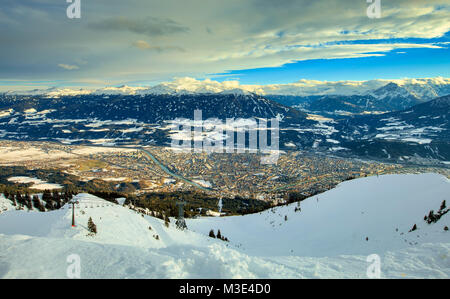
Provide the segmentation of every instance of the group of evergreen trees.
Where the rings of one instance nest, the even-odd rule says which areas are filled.
[[[446,208],[446,201],[444,200],[441,205],[440,208],[437,213],[433,213],[435,212],[432,210],[429,212],[428,216],[425,216],[424,219],[428,224],[435,223],[444,215],[448,212],[449,212],[450,208]]]
[[[216,236],[213,229],[211,229],[209,233],[209,237],[214,238],[220,239],[220,240],[228,242],[229,241],[228,238],[225,237],[221,234],[220,229],[218,231]]]
[[[40,200],[38,195],[35,194],[31,196],[28,192],[21,194],[18,190],[14,193],[10,193],[5,189],[3,193],[5,198],[9,199],[16,208],[17,209],[24,209],[25,207],[29,210],[36,209],[41,212],[45,212],[47,210],[53,210],[58,209],[73,198],[74,193],[67,191],[61,193],[57,191],[44,190],[42,196],[42,200]]]
[[[206,215],[206,211],[211,210],[216,210],[219,199],[215,196],[198,191],[177,191],[173,192],[151,192],[137,197],[132,195],[122,196],[127,198],[125,204],[132,203],[135,207],[146,208],[157,213],[157,215],[167,215],[170,217],[178,217],[178,212],[177,201],[182,200],[186,203],[184,211],[184,217],[189,218],[201,215]],[[269,202],[253,199],[248,199],[237,196],[233,198],[222,198],[222,211],[229,215],[240,215],[260,212],[271,207]]]

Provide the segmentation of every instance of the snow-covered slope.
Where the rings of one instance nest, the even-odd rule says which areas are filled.
[[[0,214],[0,278],[65,278],[68,265],[66,258],[74,253],[81,257],[81,278],[193,278],[224,277],[228,278],[285,277],[299,277],[297,273],[277,263],[249,256],[231,248],[230,244],[190,231],[181,231],[175,228],[172,222],[168,229],[161,220],[140,214],[121,205],[115,205],[88,194],[80,194],[75,198],[80,202],[75,211],[77,227],[71,228],[72,210],[66,205],[60,210],[43,213],[10,210]],[[88,236],[87,222],[91,216],[99,232],[94,236]]]
[[[362,254],[379,253],[389,250],[408,247],[410,242],[414,244],[435,241],[450,241],[450,234],[443,232],[443,227],[450,224],[447,214],[437,224],[427,225],[422,218],[432,210],[437,211],[442,201],[447,199],[450,192],[450,180],[437,174],[423,174],[421,175],[395,175],[375,176],[343,182],[334,189],[301,202],[299,211],[295,212],[296,204],[276,208],[257,214],[252,215],[214,218],[203,218],[199,220],[188,220],[188,227],[199,232],[206,233],[211,229],[220,229],[223,235],[240,244],[243,251],[250,254],[269,256],[289,255],[314,256],[333,256],[343,254]],[[413,233],[408,233],[415,223],[419,229]]]
[[[67,204],[60,209],[46,213],[17,211],[11,210],[3,213],[0,218],[0,233],[7,234],[21,234],[31,236],[69,239],[86,241],[107,244],[113,244],[147,248],[159,248],[174,244],[181,244],[187,240],[192,241],[201,236],[190,232],[181,232],[175,229],[167,229],[161,220],[151,217],[143,217],[138,213],[122,206],[111,203],[89,194],[79,194],[74,198],[80,202],[75,208],[76,228],[71,228],[72,211],[71,206]],[[87,236],[87,222],[90,216],[98,228],[98,234],[94,237]],[[153,235],[160,234],[160,240],[156,240]],[[152,227],[151,231],[148,226]]]
[[[124,278],[142,277],[155,278],[243,278],[355,277],[365,278],[368,265],[366,259],[369,254],[378,254],[381,259],[382,277],[433,277],[448,278],[450,274],[450,233],[442,228],[450,224],[447,213],[436,224],[426,224],[422,218],[432,210],[437,211],[450,192],[450,180],[434,173],[418,175],[391,175],[365,178],[344,182],[334,189],[301,202],[301,211],[296,211],[297,203],[252,215],[229,217],[210,217],[187,220],[189,231],[180,231],[175,228],[172,221],[168,229],[160,219],[141,215],[125,207],[114,205],[90,195],[82,194],[76,196],[80,203],[76,210],[77,228],[70,227],[71,211],[66,205],[62,210],[44,213],[17,211],[8,211],[0,214],[0,277],[65,277],[68,264],[66,260],[68,255],[77,254],[81,257],[81,276],[85,278],[101,277]],[[229,243],[206,237],[211,229],[220,229],[223,235],[229,239]],[[96,224],[98,232],[96,236],[87,236],[86,224],[90,216]],[[419,227],[416,231],[408,232],[415,223]],[[154,235],[158,235],[160,240],[155,240]]]

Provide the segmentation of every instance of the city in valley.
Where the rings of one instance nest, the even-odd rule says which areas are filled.
[[[221,198],[238,199],[250,199],[265,202],[261,209],[296,201],[330,190],[343,181],[364,177],[391,174],[414,173],[438,173],[450,178],[450,169],[444,167],[404,165],[357,159],[333,157],[304,151],[282,150],[276,164],[262,164],[259,153],[208,153],[180,152],[169,147],[153,146],[138,148],[130,146],[115,147],[80,145],[68,145],[52,142],[0,141],[0,166],[2,183],[25,186],[37,193],[41,193],[44,189],[56,190],[73,189],[79,192],[84,191],[113,192],[131,198],[145,198],[155,193],[162,194],[182,194],[186,192],[202,193],[209,198],[216,198],[216,206],[197,207],[206,209],[209,215],[227,215],[226,209],[221,209],[219,202]],[[15,174],[13,166],[21,166],[28,170],[42,170],[55,174],[71,174],[71,180],[46,181],[47,174],[39,178],[28,177],[22,173],[23,169]],[[42,184],[37,184],[33,179],[37,179]]]

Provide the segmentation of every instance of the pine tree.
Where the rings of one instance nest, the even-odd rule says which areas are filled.
[[[40,212],[44,212],[45,210],[44,206],[42,204],[37,195],[34,195],[32,200],[35,208],[39,210]]]
[[[11,201],[13,206],[17,206],[17,203],[13,194],[10,194],[9,197],[10,202]]]
[[[24,198],[24,202],[26,206],[29,209],[27,210],[31,210],[33,209],[32,202],[30,195],[27,192]]]
[[[164,216],[164,218],[165,226],[168,227],[169,227],[170,220],[168,216],[167,215],[166,213]]]
[[[219,229],[216,237],[219,239],[222,239],[222,235],[221,234],[220,229]]]
[[[97,228],[93,221],[91,217],[90,217],[88,221],[88,228],[91,233],[96,234],[97,232]]]
[[[49,199],[46,201],[45,208],[49,210],[53,210],[54,208],[53,204],[51,199]]]
[[[23,206],[25,204],[23,198],[19,192],[17,190],[16,195],[16,197],[15,198],[17,203],[21,206]]]
[[[427,221],[430,225],[432,222],[435,222],[435,217],[434,212],[432,209],[429,213],[427,220]]]
[[[213,229],[211,229],[209,233],[209,237],[214,238],[216,238],[215,234]]]
[[[57,202],[59,202],[61,198],[59,192],[55,191],[53,191],[52,196],[53,200]]]
[[[52,196],[50,190],[46,190],[48,189],[44,190],[42,197],[42,201],[43,200],[46,202],[52,200]]]

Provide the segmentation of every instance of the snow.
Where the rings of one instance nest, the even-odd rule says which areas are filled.
[[[174,179],[164,178],[163,181],[164,184],[172,184],[176,182],[176,180]]]
[[[93,94],[100,95],[118,95],[116,94],[125,95],[132,95],[136,94],[140,91],[146,89],[145,87],[133,87],[125,85],[118,87],[107,87],[96,90]]]
[[[29,114],[33,114],[37,112],[37,110],[33,108],[28,109],[24,110],[24,113]]]
[[[73,146],[71,151],[69,152],[57,149],[47,150],[37,146],[29,145],[25,147],[19,146],[0,146],[0,163],[6,163],[22,161],[46,161],[54,159],[69,158],[76,158],[76,155],[85,155],[101,153],[126,152],[132,152],[136,149],[129,149],[109,147],[89,146]],[[107,140],[103,139],[91,140],[100,144],[107,143]]]
[[[119,181],[125,181],[129,178],[125,177],[102,177],[101,179],[105,181],[112,181],[110,182]]]
[[[120,205],[124,205],[126,198],[117,198],[116,200],[119,204]]]
[[[211,188],[212,185],[211,184],[209,181],[207,181],[199,179],[194,179],[196,180],[191,180],[194,182],[204,187]]]
[[[402,139],[403,141],[408,142],[412,142],[420,144],[428,144],[432,142],[432,139],[424,138],[406,138]]]
[[[334,120],[329,118],[324,117],[324,116],[312,114],[308,114],[307,117],[307,119],[314,120],[320,122],[334,122]]]
[[[347,148],[343,147],[342,147],[336,146],[338,147],[333,147],[329,148],[329,151],[336,152],[334,151],[348,150]]]
[[[45,151],[40,148],[31,146],[26,148],[9,146],[0,146],[0,163],[4,163],[22,161],[27,161],[31,160],[35,161],[40,160],[45,160],[61,158],[69,158],[74,156],[72,154],[57,150],[53,150]]]
[[[325,140],[329,143],[339,144],[340,142],[336,140],[328,138],[328,139]]]
[[[30,188],[35,189],[42,190],[46,190],[60,189],[64,187],[62,185],[56,184],[48,183],[44,181],[37,178],[33,178],[24,176],[19,176],[15,177],[11,177],[7,180],[16,183],[22,183],[26,184],[30,183],[32,184]]]
[[[423,174],[418,175],[390,175],[369,177],[343,182],[336,188],[301,202],[301,211],[294,212],[297,203],[250,215],[226,217],[203,217],[195,219],[187,219],[188,230],[182,231],[175,228],[173,219],[167,228],[162,220],[145,215],[87,194],[80,194],[75,197],[79,202],[75,210],[77,227],[71,228],[72,209],[67,205],[59,210],[43,213],[12,210],[0,213],[0,278],[65,278],[68,265],[67,256],[74,254],[81,256],[81,278],[365,278],[368,265],[367,256],[375,253],[381,257],[381,278],[448,278],[450,274],[450,251],[449,232],[444,232],[443,227],[450,224],[448,214],[444,215],[437,224],[427,225],[422,218],[432,209],[437,211],[441,203],[450,193],[450,180],[438,174]],[[207,237],[210,229],[219,230],[231,241],[227,242]],[[90,216],[99,230],[96,235],[89,237],[86,226]],[[8,201],[0,194],[0,206]],[[408,232],[415,223],[418,227],[418,231]],[[160,240],[155,240],[154,235],[158,235]]]
[[[286,147],[295,147],[297,146],[293,143],[292,142],[289,142],[284,144]]]
[[[6,199],[4,195],[0,193],[0,213],[10,210],[16,209],[15,208],[12,204],[10,200]]]
[[[117,87],[112,86],[101,88],[96,90],[82,89],[59,88],[37,89],[25,91],[14,91],[6,93],[13,95],[46,95],[47,97],[56,98],[63,96],[68,96],[92,94],[97,95],[131,95],[190,94],[213,94],[217,93],[241,95],[252,93],[263,95],[282,95],[301,96],[324,95],[366,95],[373,94],[374,91],[390,83],[394,83],[402,88],[399,92],[406,95],[410,95],[427,100],[446,95],[450,83],[450,79],[441,77],[416,79],[381,79],[365,81],[323,81],[302,79],[292,83],[284,84],[254,85],[243,85],[238,81],[232,80],[220,82],[208,79],[203,80],[198,80],[188,77],[176,78],[172,81],[168,82],[164,82],[154,86],[145,87],[139,86],[127,86],[125,85]],[[380,97],[386,96],[383,93]]]
[[[393,175],[375,176],[343,182],[336,188],[301,202],[301,212],[295,212],[296,203],[253,215],[187,220],[188,227],[196,231],[206,234],[211,229],[220,229],[223,235],[237,243],[242,244],[242,249],[247,253],[260,256],[272,256],[291,255],[291,249],[295,255],[320,257],[347,254],[361,254],[380,253],[387,250],[400,249],[409,246],[404,240],[422,243],[437,240],[448,243],[450,236],[443,233],[443,227],[450,224],[447,214],[435,226],[424,223],[423,218],[431,210],[437,211],[442,201],[448,198],[450,191],[450,180],[438,174],[422,174],[420,175]],[[417,233],[407,234],[415,223],[419,228]],[[286,214],[288,221],[283,220]],[[364,240],[368,237],[369,241]]]
[[[0,111],[0,118],[2,117],[6,117],[10,116],[13,112],[15,110],[11,109],[6,110]]]
[[[139,132],[143,130],[145,128],[141,127],[135,127],[137,128],[133,128],[118,130],[121,131],[123,133],[128,133]]]

